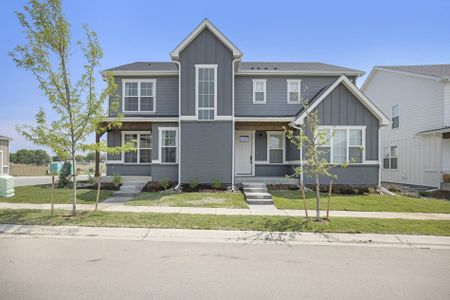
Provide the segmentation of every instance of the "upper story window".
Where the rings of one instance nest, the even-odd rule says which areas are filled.
[[[333,127],[320,126],[319,128],[320,136],[319,134],[320,140],[318,141],[320,154],[320,159],[324,159],[331,163],[339,164],[347,162],[352,163],[362,163],[364,160],[364,150],[365,128],[356,126],[343,127],[339,126]]]
[[[156,79],[146,79],[144,80],[123,80],[123,103],[122,101],[123,112],[155,112]]]
[[[266,80],[264,79],[254,79],[253,82],[253,103],[256,104],[265,104],[266,102]]]
[[[217,65],[196,65],[196,93],[197,115],[198,120],[214,120],[216,114],[217,98]]]
[[[130,142],[136,147],[136,151],[123,152],[123,163],[151,163],[152,143],[152,137],[150,132],[125,132],[124,130],[122,138],[123,144],[130,143]]]
[[[398,169],[398,161],[397,150],[397,146],[386,146],[388,147],[384,147],[383,167],[385,169]]]
[[[399,104],[392,106],[392,128],[398,128],[399,126]]]
[[[301,80],[287,80],[287,103],[292,104],[299,104],[301,101]]]

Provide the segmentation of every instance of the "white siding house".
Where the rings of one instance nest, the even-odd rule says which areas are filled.
[[[380,128],[380,152],[383,158],[382,181],[439,187],[443,181],[443,174],[450,174],[450,85],[449,81],[450,71],[450,65],[423,65],[419,66],[377,67],[372,70],[362,87],[362,91],[391,119],[391,126]]]
[[[8,137],[0,135],[0,176],[9,174],[9,144],[12,139]]]

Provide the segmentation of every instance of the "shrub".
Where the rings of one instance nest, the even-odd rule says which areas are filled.
[[[70,162],[64,162],[61,172],[59,176],[58,186],[59,188],[63,188],[68,187],[71,181],[70,179],[72,166]]]
[[[119,187],[122,182],[122,177],[118,174],[114,174],[113,177],[113,183],[116,188]]]
[[[189,183],[189,187],[192,189],[196,189],[199,185],[199,180],[197,178],[193,178],[191,179],[190,179]]]
[[[159,185],[163,190],[167,190],[169,188],[170,184],[170,180],[167,178],[162,178],[159,183]]]
[[[222,182],[217,178],[213,178],[211,182],[211,187],[214,189],[220,189],[222,186]]]

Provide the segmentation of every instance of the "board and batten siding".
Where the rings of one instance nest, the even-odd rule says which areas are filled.
[[[158,116],[165,117],[178,116],[178,91],[179,87],[178,80],[178,76],[126,76],[128,77],[120,76],[116,76],[115,81],[117,85],[117,88],[114,94],[109,97],[109,115],[112,117],[117,116],[117,112],[112,110],[112,105],[113,101],[117,101],[119,105],[118,111],[122,112],[122,87],[123,89],[122,79],[130,80],[135,79],[156,79],[156,97],[155,102],[156,108],[155,112],[127,112],[123,115],[127,117],[138,116]]]
[[[444,86],[444,100],[443,119],[443,123],[444,127],[450,127],[450,83],[446,83]]]
[[[232,126],[232,122],[228,121],[181,121],[181,147],[180,151],[181,161],[181,183],[187,183],[194,178],[198,179],[200,183],[210,183],[213,178],[219,179],[223,183],[231,183],[232,165],[232,145],[231,140],[233,133]]]
[[[397,146],[398,160],[398,170],[382,169],[382,181],[394,182],[439,187],[441,180],[440,171],[442,167],[442,137],[438,136],[417,136],[418,132],[442,128],[444,125],[445,107],[443,102],[445,89],[442,83],[434,80],[419,77],[412,75],[407,75],[381,70],[375,70],[371,81],[367,83],[363,91],[388,117],[392,119],[392,105],[399,104],[399,127],[394,129],[389,125],[380,128],[380,155],[383,156],[384,147]]]
[[[339,84],[315,109],[318,113],[318,117],[321,125],[350,126],[366,126],[366,145],[365,143],[366,160],[378,160],[378,145],[379,121],[347,88],[343,84]]]
[[[232,112],[232,65],[233,57],[232,53],[209,29],[205,28],[190,44],[180,52],[181,74],[181,115],[186,116],[192,116],[196,115],[195,108],[195,89],[196,83],[195,64],[210,64],[217,65],[217,115],[222,116],[231,116]]]

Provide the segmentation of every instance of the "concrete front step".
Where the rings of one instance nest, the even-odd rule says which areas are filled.
[[[266,184],[265,183],[253,182],[246,182],[242,183],[243,187],[246,188],[266,188]]]
[[[266,192],[258,193],[260,192],[247,192],[249,193],[245,193],[246,198],[253,199],[272,199],[272,195]]]
[[[138,187],[143,188],[146,184],[148,182],[136,182],[132,181],[134,182],[125,182],[121,185],[123,186],[132,187]]]
[[[274,204],[272,200],[273,199],[254,199],[246,198],[246,202],[249,204],[266,205],[272,205]]]
[[[244,193],[268,193],[267,188],[250,188],[244,187],[243,189]]]
[[[443,183],[445,182],[441,183],[441,190],[450,191],[450,183]]]

